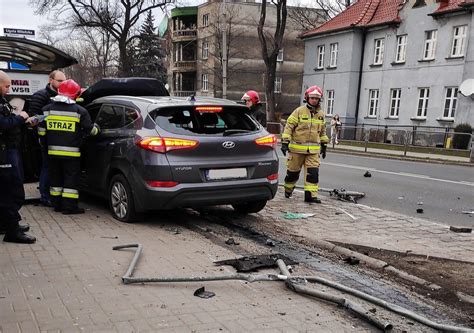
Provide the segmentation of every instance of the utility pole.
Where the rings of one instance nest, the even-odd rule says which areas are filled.
[[[222,0],[222,14],[223,20],[222,49],[222,67],[223,65],[222,72],[222,98],[226,99],[227,97],[227,60],[228,62],[227,55],[227,39],[226,28],[227,24],[226,9],[226,0]]]

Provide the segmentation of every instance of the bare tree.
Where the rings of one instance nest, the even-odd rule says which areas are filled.
[[[58,27],[57,25],[45,25],[40,27],[40,31],[39,36],[46,44],[51,45],[69,54],[78,60],[78,64],[72,66],[64,69],[67,76],[76,80],[82,85],[88,85],[107,76],[116,76],[118,60],[117,49],[111,40],[110,36],[102,30],[81,27],[72,29]]]
[[[264,76],[265,78],[265,89],[269,122],[270,120],[272,122],[276,121],[275,109],[275,96],[274,92],[277,58],[280,49],[282,48],[283,38],[286,26],[287,14],[287,0],[271,0],[271,3],[275,6],[276,14],[276,25],[273,34],[265,26],[267,11],[267,1],[263,0],[261,7],[260,18],[257,30],[261,46],[262,55],[266,68]]]
[[[314,0],[311,4],[310,11],[305,5],[300,2],[296,3],[288,12],[288,20],[295,24],[296,27],[299,27],[299,30],[304,31],[316,28],[329,19],[332,18],[344,10],[351,4],[351,0]]]
[[[155,8],[163,8],[170,0],[30,0],[31,3],[35,5],[39,14],[43,14],[52,10],[56,11],[56,17],[65,17],[65,21],[71,22],[77,27],[95,28],[107,32],[112,39],[118,44],[120,75],[125,76],[129,75],[132,65],[133,58],[130,54],[130,46],[138,35],[138,26],[141,15]]]
[[[238,47],[233,46],[239,43],[235,43],[235,41],[239,40],[245,32],[245,30],[237,27],[243,22],[239,16],[239,10],[231,4],[228,4],[225,9],[226,13],[225,18],[226,48],[223,47],[223,41],[222,36],[224,32],[223,17],[220,13],[216,13],[211,25],[209,29],[210,35],[214,43],[213,48],[209,48],[208,56],[211,61],[207,61],[203,62],[203,68],[212,73],[216,79],[213,88],[215,92],[223,90],[223,77],[224,55],[224,48],[226,51],[227,59],[230,60],[238,57],[242,54],[242,50]],[[232,82],[232,76],[241,69],[239,67],[243,61],[227,61],[225,63],[227,71],[227,80]],[[218,63],[215,67],[214,63]]]

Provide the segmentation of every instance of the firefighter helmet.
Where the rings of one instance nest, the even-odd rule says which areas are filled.
[[[308,88],[305,92],[305,97],[304,95],[305,101],[308,101],[308,98],[311,97],[316,97],[320,99],[323,97],[323,93],[321,88],[320,87],[315,85]]]
[[[80,86],[74,80],[70,79],[67,80],[62,82],[59,86],[58,91],[58,95],[62,95],[68,97],[72,99],[76,99],[82,92],[82,90]]]
[[[248,100],[252,101],[253,104],[256,104],[260,102],[258,93],[257,92],[253,90],[249,90],[242,96],[242,100],[246,101]]]

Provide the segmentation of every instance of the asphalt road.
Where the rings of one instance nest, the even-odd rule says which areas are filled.
[[[474,227],[474,214],[467,214],[462,211],[474,211],[474,168],[454,165],[447,165],[358,156],[354,155],[329,152],[327,157],[322,163],[320,170],[320,188],[343,189],[362,192],[367,195],[357,203],[412,216],[414,216],[440,222],[447,225]],[[283,183],[286,172],[286,159],[279,151],[280,159],[280,183]],[[303,185],[303,172],[301,172],[298,185]],[[363,176],[366,171],[370,172],[373,177],[367,178]],[[419,208],[423,208],[423,214],[417,213]]]

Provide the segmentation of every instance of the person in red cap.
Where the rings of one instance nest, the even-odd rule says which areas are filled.
[[[326,134],[326,127],[325,114],[321,108],[320,103],[323,96],[322,89],[318,86],[311,86],[305,92],[304,98],[306,103],[294,110],[288,118],[282,137],[282,145],[281,149],[284,155],[289,152],[287,163],[287,172],[284,185],[286,199],[291,197],[300,173],[302,167],[304,166],[305,170],[305,182],[304,184],[305,202],[312,203],[321,203],[321,200],[317,197],[319,186],[319,175],[320,157],[325,158],[326,154],[326,147],[329,140]]]
[[[92,123],[90,116],[86,109],[76,104],[76,100],[82,92],[81,87],[73,80],[69,79],[60,84],[58,90],[58,95],[52,98],[52,103],[42,108],[44,119],[41,127],[45,128],[44,137],[47,148],[50,180],[50,190],[51,202],[55,211],[62,211],[63,214],[79,214],[84,213],[84,209],[78,207],[79,193],[78,188],[80,177],[80,157],[81,153],[80,148],[84,137],[88,135],[96,135],[100,132],[97,125]]]
[[[250,110],[253,117],[264,127],[266,127],[267,123],[267,119],[266,114],[264,107],[261,103],[257,92],[253,90],[249,90],[243,95],[241,99],[245,101],[246,105]]]

